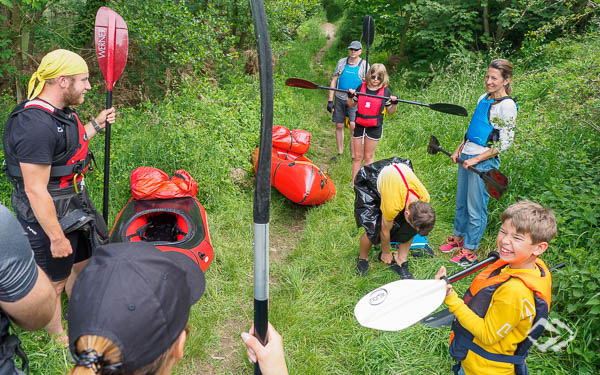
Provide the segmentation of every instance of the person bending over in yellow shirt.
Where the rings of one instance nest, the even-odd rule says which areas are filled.
[[[355,179],[355,219],[358,227],[363,227],[365,231],[360,239],[360,254],[357,260],[357,272],[362,276],[366,276],[368,269],[368,254],[373,244],[381,243],[381,251],[377,259],[387,264],[404,279],[414,279],[413,275],[409,272],[407,258],[413,237],[418,233],[423,236],[427,235],[433,227],[435,222],[435,213],[429,204],[430,198],[428,191],[413,172],[411,160],[394,157],[389,159],[384,159],[363,167],[359,170]],[[398,252],[393,254],[390,251],[390,240],[400,244]]]
[[[555,217],[551,210],[531,201],[520,201],[507,208],[501,215],[502,224],[497,235],[497,246],[500,258],[477,275],[466,294],[464,300],[460,299],[449,284],[445,302],[456,317],[450,339],[450,355],[459,362],[454,368],[455,374],[463,375],[476,374],[480,375],[527,374],[526,359],[529,347],[542,333],[548,316],[551,299],[551,275],[544,262],[538,257],[547,250],[549,242],[556,236],[557,229]],[[435,277],[439,279],[447,273],[442,266]]]

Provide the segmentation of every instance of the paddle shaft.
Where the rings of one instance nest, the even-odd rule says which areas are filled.
[[[453,283],[471,274],[480,270],[490,264],[494,262],[499,258],[499,254],[496,252],[491,252],[486,259],[475,264],[451,276],[447,277],[447,283]]]
[[[262,0],[250,0],[250,6],[253,20],[259,60],[259,70],[261,94],[261,127],[258,162],[256,176],[253,213],[254,223],[254,334],[262,344],[266,344],[268,320],[269,248],[269,229],[271,178],[272,136],[273,126],[273,103],[274,99],[273,82],[272,55],[266,13]],[[261,371],[257,361],[254,368],[254,374],[260,375]]]
[[[501,185],[489,176],[475,168],[471,166],[468,168],[480,176],[487,183],[491,183],[503,190],[505,187]],[[451,154],[440,146],[439,147],[438,145],[437,150],[445,154],[451,158]],[[465,160],[459,157],[458,160],[461,164],[464,163]]]
[[[108,225],[108,214],[109,210],[108,205],[109,191],[110,149],[111,128],[111,124],[106,120],[105,127],[105,147],[104,170],[104,175],[103,198],[103,218]],[[106,109],[112,108],[112,90],[107,90],[106,101]]]
[[[417,105],[421,106],[430,107],[430,106],[431,105],[412,101],[397,99],[394,102],[395,105],[398,102]],[[330,90],[349,94],[351,93],[347,90],[316,85],[317,88],[322,89]],[[354,94],[370,97],[382,99],[387,100],[391,98],[389,97],[381,96],[372,94],[357,92]]]

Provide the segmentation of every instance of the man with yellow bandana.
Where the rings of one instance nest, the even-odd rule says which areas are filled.
[[[94,247],[107,241],[108,230],[105,223],[91,201],[85,188],[83,176],[91,166],[92,156],[88,149],[88,141],[105,128],[107,122],[112,124],[115,119],[115,108],[104,110],[84,125],[72,107],[83,103],[86,92],[91,89],[87,64],[82,57],[73,52],[60,49],[49,53],[44,57],[29,83],[27,100],[17,106],[9,116],[5,128],[3,139],[5,158],[5,171],[14,188],[11,202],[19,220],[27,235],[34,252],[36,262],[49,276],[56,291],[57,305],[53,318],[46,327],[49,334],[56,335],[57,342],[64,345],[69,344],[61,323],[61,308],[60,297],[65,287],[68,294],[78,273],[85,265]]]

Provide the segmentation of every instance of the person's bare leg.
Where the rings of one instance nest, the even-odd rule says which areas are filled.
[[[371,241],[370,241],[367,236],[364,232],[360,239],[360,253],[359,258],[364,259],[368,259],[368,254],[372,245]]]
[[[364,165],[369,165],[373,163],[374,161],[375,150],[377,146],[378,142],[378,140],[369,139],[369,138],[365,136],[364,139]]]
[[[352,186],[354,186],[354,181],[357,174],[361,167],[362,167],[364,146],[362,143],[362,138],[352,138],[352,144],[354,144],[354,158],[352,168]]]
[[[350,148],[351,156],[354,160],[355,157],[354,148],[353,133],[354,135],[355,122],[349,122],[350,128]]]
[[[53,336],[58,335],[55,339],[56,343],[64,346],[68,346],[68,338],[65,333],[62,324],[62,311],[61,296],[65,286],[67,280],[63,280],[56,282],[51,282],[55,290],[57,299],[56,308],[53,316],[49,323],[45,327],[49,335]]]
[[[344,141],[344,130],[345,124],[343,123],[336,123],[336,144],[337,146],[338,154],[342,154],[343,153]]]
[[[399,244],[399,248],[397,252],[394,254],[394,258],[397,264],[400,265],[405,262],[407,261],[408,256],[411,244],[414,237],[409,240],[410,241],[404,242]]]
[[[65,286],[65,290],[67,294],[68,297],[70,298],[73,286],[79,274],[87,264],[89,260],[90,259],[86,259],[86,260],[76,263],[73,265],[70,276],[68,278]]]

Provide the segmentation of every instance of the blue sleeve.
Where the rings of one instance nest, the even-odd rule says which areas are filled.
[[[24,231],[20,224],[11,212],[5,207],[0,204],[0,242],[3,244],[0,252],[0,301],[7,302],[14,302],[19,300],[26,296],[33,288],[37,280],[38,274],[38,270],[35,263],[31,247]]]

